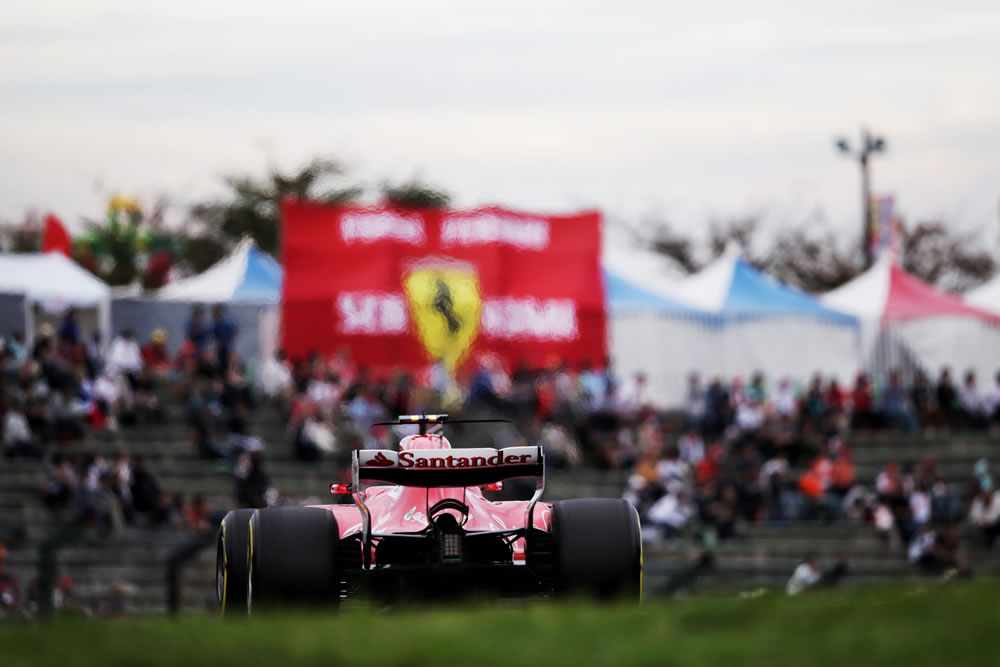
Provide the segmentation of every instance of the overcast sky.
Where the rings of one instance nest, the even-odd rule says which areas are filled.
[[[876,190],[895,194],[906,217],[943,216],[959,225],[1000,227],[1000,1],[840,0],[704,0],[681,3],[577,0],[255,1],[34,0],[5,5],[0,27],[0,218],[19,218],[28,207],[54,210],[68,221],[99,213],[112,190],[148,197],[164,192],[180,205],[217,191],[220,174],[236,171],[262,172],[270,163],[289,167],[317,154],[338,155],[368,184],[418,175],[454,193],[458,206],[499,203],[527,209],[561,210],[592,206],[629,219],[657,213],[687,225],[758,209],[776,219],[821,209],[836,227],[853,234],[860,209],[857,168],[832,148],[838,132],[855,138],[862,123],[886,135],[891,151],[873,164]]]

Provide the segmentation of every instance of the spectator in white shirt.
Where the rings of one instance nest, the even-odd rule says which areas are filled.
[[[968,426],[979,428],[985,426],[987,418],[986,407],[984,399],[980,394],[977,386],[976,375],[974,371],[970,370],[966,372],[963,384],[958,391],[959,401]]]
[[[761,428],[765,419],[764,409],[761,401],[755,394],[737,405],[736,423],[741,432],[745,433],[755,431]]]
[[[786,586],[786,593],[790,596],[795,596],[809,589],[835,585],[839,580],[847,574],[848,570],[846,562],[839,561],[825,571],[820,570],[818,559],[815,554],[809,554],[803,562],[794,571]]]
[[[994,385],[992,389],[987,395],[985,401],[987,412],[987,416],[994,422],[1000,422],[1000,371],[998,371],[995,377]]]
[[[932,508],[931,496],[927,491],[924,484],[920,483],[917,487],[911,494],[909,500],[910,509],[913,522],[918,527],[927,523],[931,520]]]
[[[635,417],[641,409],[649,404],[646,374],[639,372],[634,375],[633,382],[621,391],[619,402],[619,406],[621,411],[626,417]]]
[[[263,361],[258,378],[258,384],[261,390],[266,396],[286,399],[290,396],[293,386],[291,368],[283,350],[279,350],[276,356]]]
[[[792,596],[797,595],[809,588],[816,585],[820,580],[822,575],[819,569],[817,556],[813,555],[809,555],[804,562],[798,565],[794,571],[792,576],[787,583],[786,590],[787,595]]]
[[[773,408],[776,414],[786,416],[794,416],[797,409],[797,402],[794,390],[788,378],[782,378],[779,382],[778,386],[774,393],[772,401]]]
[[[663,537],[670,538],[680,535],[694,514],[694,509],[689,500],[686,491],[680,489],[676,494],[668,493],[655,502],[647,514],[647,520],[662,531]]]
[[[341,395],[340,388],[333,382],[334,378],[326,373],[322,364],[316,364],[313,370],[313,376],[308,385],[306,393],[310,399],[314,402],[321,412],[327,414],[332,413],[340,399]]]
[[[680,459],[677,448],[671,447],[666,450],[664,458],[657,463],[657,474],[664,488],[672,488],[678,484],[686,487],[690,482],[690,466],[684,461]]]
[[[106,362],[106,368],[109,374],[113,376],[118,373],[123,373],[133,382],[137,379],[142,363],[141,350],[131,329],[125,329],[111,343]]]
[[[705,453],[705,446],[703,441],[696,428],[690,426],[681,436],[678,441],[678,451],[681,459],[689,465],[693,467],[697,465],[704,457]]]
[[[991,488],[976,495],[970,508],[969,519],[970,523],[981,531],[984,543],[987,548],[992,548],[1000,532],[1000,494],[996,493],[995,489]]]
[[[696,372],[690,372],[688,379],[687,402],[687,412],[690,423],[696,426],[700,425],[705,416],[707,406],[705,393],[704,389],[701,385],[700,375]]]
[[[17,457],[34,458],[42,458],[42,449],[33,437],[24,410],[22,401],[14,398],[10,403],[4,417],[3,428],[3,441],[5,449],[5,455],[9,458]]]

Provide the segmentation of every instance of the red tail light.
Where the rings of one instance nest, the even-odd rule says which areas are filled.
[[[330,493],[334,495],[348,495],[352,493],[352,485],[348,483],[332,483],[330,486]]]

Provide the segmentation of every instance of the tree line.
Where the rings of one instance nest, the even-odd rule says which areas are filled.
[[[163,223],[170,200],[163,196],[146,209],[131,200],[113,199],[104,217],[83,219],[84,232],[74,239],[73,258],[107,283],[115,286],[139,284],[147,290],[165,285],[173,268],[183,273],[199,273],[218,261],[242,238],[250,236],[263,251],[280,258],[280,203],[286,196],[335,204],[360,203],[369,193],[337,159],[317,158],[288,173],[273,169],[263,176],[235,175],[224,178],[225,194],[190,206],[178,227]],[[761,214],[705,222],[708,231],[656,218],[629,225],[635,243],[666,255],[684,273],[695,273],[721,254],[730,243],[738,245],[749,263],[785,282],[818,294],[847,282],[864,270],[864,260],[857,248],[859,239],[835,234],[820,216],[812,213],[782,225],[776,230],[764,230]],[[901,232],[902,267],[926,281],[948,290],[963,291],[990,279],[996,269],[995,255],[978,241],[975,232],[955,232],[941,219],[904,223]],[[398,183],[383,182],[376,189],[375,200],[406,209],[447,207],[452,199],[446,190],[416,178]],[[7,252],[38,252],[42,247],[43,216],[31,211],[20,221],[0,224],[0,246]]]

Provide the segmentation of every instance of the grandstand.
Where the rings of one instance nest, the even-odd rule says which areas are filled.
[[[686,588],[696,590],[741,590],[759,587],[779,588],[808,553],[816,553],[824,562],[846,559],[851,572],[845,584],[918,576],[905,557],[905,548],[887,544],[870,525],[840,519],[832,522],[806,521],[741,525],[737,536],[714,546],[714,568],[696,573]],[[164,612],[167,607],[166,567],[170,553],[199,536],[132,525],[107,538],[90,529],[58,553],[58,574],[72,577],[75,597],[94,607],[107,598],[115,581],[131,585],[126,609],[133,614]],[[163,425],[140,425],[114,433],[100,432],[67,446],[68,450],[109,455],[119,451],[142,456],[162,488],[170,493],[202,494],[216,511],[233,506],[233,477],[227,469],[197,457],[193,451],[184,422],[176,416]],[[7,566],[27,583],[38,574],[40,547],[59,528],[61,515],[44,508],[39,495],[45,474],[42,462],[14,459],[0,462],[0,541],[7,543]],[[918,461],[931,452],[937,457],[939,474],[958,489],[967,482],[975,461],[991,456],[995,440],[983,434],[957,434],[950,436],[879,434],[849,437],[859,483],[869,485],[888,461]],[[308,464],[294,459],[286,434],[286,424],[274,410],[263,409],[255,416],[254,431],[267,443],[266,460],[271,482],[291,502],[327,502],[327,484],[344,476],[345,466],[329,460]],[[654,595],[676,587],[676,576],[706,545],[687,537],[647,543],[645,553],[647,594]],[[573,497],[621,497],[625,488],[625,472],[584,468],[550,473],[545,497],[549,500]],[[184,610],[215,610],[214,573],[214,542],[207,538],[206,545],[184,571],[182,601]],[[968,561],[974,574],[1000,574],[1000,558],[966,540]]]

